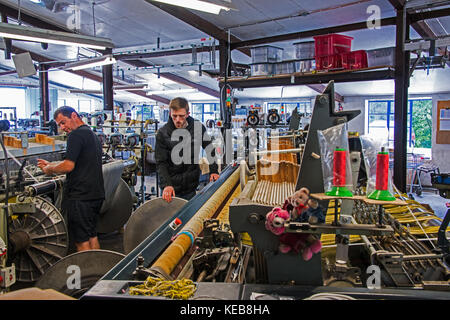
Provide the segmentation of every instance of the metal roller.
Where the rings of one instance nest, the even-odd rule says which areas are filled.
[[[128,254],[154,231],[168,220],[189,201],[176,197],[169,203],[161,198],[152,199],[146,202],[134,211],[127,223],[124,231],[123,244],[125,253]]]
[[[16,277],[18,281],[29,282],[36,281],[50,267],[66,255],[68,251],[68,239],[66,226],[63,217],[56,207],[48,201],[39,197],[34,197],[30,199],[36,208],[36,212],[28,214],[22,214],[12,217],[9,227],[9,239],[12,249],[11,260],[15,264],[16,272]]]
[[[88,251],[83,251],[72,254],[65,257],[49,268],[40,278],[36,283],[35,286],[42,289],[53,289],[64,294],[77,298],[79,298],[87,291],[104,275],[126,256],[117,252],[105,250],[90,250]],[[77,275],[80,275],[78,280]],[[79,283],[75,282],[79,280]]]
[[[24,195],[28,197],[33,196],[37,196],[49,193],[53,191],[55,191],[59,189],[63,186],[65,179],[65,177],[61,177],[63,178],[54,179],[35,184],[25,187],[25,190]]]
[[[118,230],[125,225],[129,218],[132,212],[133,206],[133,196],[129,187],[123,179],[120,179],[118,185],[113,194],[104,202],[104,206],[109,208],[105,210],[103,206],[102,208],[97,226],[97,232],[102,233],[107,233],[112,232]]]

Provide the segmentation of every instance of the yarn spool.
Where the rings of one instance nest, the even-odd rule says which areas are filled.
[[[346,180],[347,150],[339,147],[335,149],[333,157],[333,186],[332,190],[324,193],[329,196],[346,197],[353,197],[352,193],[346,186]]]
[[[397,199],[388,191],[389,164],[389,153],[382,148],[381,152],[377,153],[376,177],[376,186],[374,191],[368,195],[368,198],[376,200],[389,201],[393,201]]]
[[[346,150],[344,149],[337,149],[334,151],[333,166],[333,185],[339,187],[344,187],[346,182]]]

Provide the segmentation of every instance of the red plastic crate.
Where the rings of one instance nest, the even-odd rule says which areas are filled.
[[[357,69],[366,68],[368,67],[368,63],[367,54],[365,50],[357,50],[359,51],[355,51],[341,54],[342,58],[342,67],[345,69]]]
[[[326,56],[316,57],[316,70],[322,70],[341,69],[342,67],[342,58],[340,54],[336,54],[334,55],[330,55]]]
[[[315,57],[319,57],[349,52],[351,51],[351,46],[353,37],[337,34],[329,34],[327,35],[322,35],[313,37],[315,41]]]

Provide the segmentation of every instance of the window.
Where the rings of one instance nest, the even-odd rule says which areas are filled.
[[[281,105],[282,103],[284,109],[284,113],[292,114],[293,111],[296,107],[299,114],[303,114],[306,116],[310,116],[312,112],[311,102],[307,101],[302,101],[304,102],[282,102]],[[273,109],[277,109],[279,114],[281,114],[281,107],[280,103],[268,103],[267,108],[268,110]]]
[[[95,107],[95,101],[91,99],[85,99],[85,100],[73,98],[60,98],[57,103],[58,107],[65,106],[69,106],[75,109],[77,112],[82,113],[90,113],[94,111]]]
[[[216,120],[216,114],[220,113],[220,105],[217,103],[192,103],[192,105],[191,116],[196,119],[204,123],[208,120]]]
[[[408,103],[407,130],[408,147],[423,148],[431,148],[432,108],[432,99],[410,99]],[[373,101],[368,101],[368,134],[376,136],[384,139],[388,138],[389,146],[393,148],[394,134],[394,128],[395,124],[394,117],[395,110],[394,101],[390,100],[375,100]]]
[[[26,107],[26,98],[25,89],[19,88],[9,87],[11,88],[0,88],[0,94],[2,99],[1,106],[4,107],[16,107],[16,118],[28,118]],[[15,114],[14,113],[13,109],[3,109],[1,113],[0,119],[4,119],[11,120],[11,114]],[[10,126],[13,126],[12,122]]]
[[[155,108],[155,106],[153,105],[136,105],[134,107],[136,111],[136,115],[139,119],[142,115],[142,111],[143,113],[143,121],[151,119],[156,119],[155,116],[155,109],[157,109],[158,116],[159,118],[159,108]]]
[[[79,103],[79,107],[78,110],[81,114],[83,112],[87,113],[90,113],[91,111],[91,100],[79,100],[78,103]]]

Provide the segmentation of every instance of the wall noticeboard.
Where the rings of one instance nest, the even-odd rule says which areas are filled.
[[[436,143],[439,144],[450,144],[450,101],[438,101],[437,110],[437,122]]]

